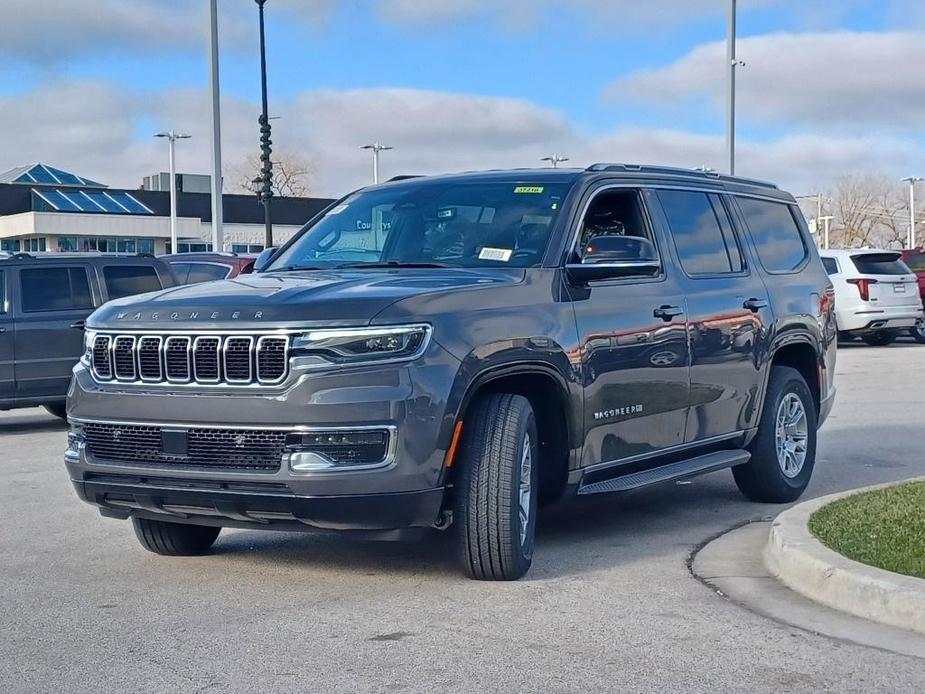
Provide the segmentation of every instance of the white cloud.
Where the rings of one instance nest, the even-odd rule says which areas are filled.
[[[893,130],[920,130],[925,114],[925,73],[915,67],[925,63],[925,32],[896,32],[874,33],[840,31],[828,33],[777,33],[742,39],[738,44],[738,55],[747,64],[737,72],[737,95],[740,112],[747,118],[769,123],[798,124],[823,128],[839,125],[854,128],[871,125]],[[710,43],[699,46],[674,63],[666,67],[637,71],[611,85],[607,93],[677,108],[685,99],[710,98],[718,108],[725,92],[725,46],[721,43]]]
[[[297,152],[315,163],[314,194],[336,196],[370,181],[371,155],[358,147],[377,138],[396,148],[382,155],[383,176],[412,173],[424,174],[476,169],[537,166],[539,157],[556,151],[572,158],[570,164],[585,166],[596,161],[642,162],[691,167],[705,165],[721,169],[723,158],[723,137],[694,134],[679,129],[623,128],[603,133],[588,133],[563,114],[524,100],[404,89],[365,89],[361,90],[308,92],[275,108],[282,118],[273,122],[273,141],[279,150]],[[26,95],[0,98],[0,131],[17,134],[7,139],[0,155],[0,170],[31,161],[43,161],[116,186],[137,187],[144,175],[166,168],[166,146],[150,134],[169,125],[194,135],[177,146],[178,168],[191,172],[209,171],[208,97],[204,90],[188,89],[155,94],[129,93],[104,83],[89,82],[44,87]],[[912,170],[925,154],[920,143],[910,137],[878,135],[872,132],[864,135],[827,133],[793,135],[762,143],[741,139],[739,145],[739,173],[772,180],[798,193],[817,188],[850,171],[882,171],[895,177]],[[226,172],[258,147],[257,103],[226,97],[223,102],[223,144]]]

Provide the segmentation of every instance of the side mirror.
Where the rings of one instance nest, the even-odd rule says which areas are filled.
[[[256,273],[263,272],[268,267],[279,247],[272,247],[262,250],[254,262],[251,272]]]
[[[651,276],[657,274],[661,267],[655,246],[645,238],[629,236],[603,235],[592,238],[582,250],[581,262],[567,264],[566,269],[570,277],[577,283],[584,283],[594,280],[632,276]]]

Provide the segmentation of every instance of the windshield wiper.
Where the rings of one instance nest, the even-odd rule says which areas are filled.
[[[291,271],[314,270],[321,270],[326,268],[315,265],[290,265],[277,268],[271,268],[264,271],[265,272],[284,272]]]
[[[450,268],[455,266],[440,263],[430,262],[417,262],[390,260],[392,261],[374,262],[367,262],[349,263],[337,265],[335,269],[354,269],[377,268]]]

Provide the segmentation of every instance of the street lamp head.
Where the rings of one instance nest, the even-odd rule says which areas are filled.
[[[377,141],[371,144],[362,145],[360,148],[366,150],[373,150],[374,152],[378,152],[390,150],[395,148],[392,146],[384,145]]]
[[[156,133],[154,136],[158,138],[166,138],[172,141],[179,139],[189,139],[191,135],[183,133],[176,133],[171,130],[171,131]]]
[[[921,177],[914,176],[910,176],[901,179],[901,181],[910,183],[911,184],[925,180],[925,178]]]

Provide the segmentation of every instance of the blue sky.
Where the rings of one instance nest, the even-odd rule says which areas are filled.
[[[426,170],[484,165],[531,165],[539,156],[559,150],[579,161],[647,156],[662,163],[719,165],[723,130],[721,45],[726,29],[723,0],[652,0],[642,3],[619,0],[505,1],[469,0],[267,0],[271,110],[282,118],[274,122],[275,138],[287,155],[307,158],[314,168],[313,187],[326,194],[363,183],[368,169],[354,147],[376,136],[396,144],[394,165]],[[0,119],[6,134],[31,130],[25,102],[42,111],[35,138],[26,134],[0,149],[0,168],[39,159],[124,186],[158,166],[159,150],[148,139],[155,128],[182,127],[194,134],[181,165],[190,170],[208,170],[208,112],[206,108],[205,0],[135,0],[135,18],[115,0],[81,3],[74,0],[8,0],[0,11],[0,104],[12,107]],[[922,12],[911,2],[740,0],[741,113],[739,126],[746,172],[773,178],[789,171],[792,185],[824,184],[843,169],[867,165],[893,173],[914,163],[922,151],[921,129],[909,126],[924,104],[916,99],[902,105],[905,114],[894,123],[888,110],[896,95],[887,87],[912,65],[895,46],[920,43]],[[251,0],[220,0],[226,163],[241,164],[255,144],[259,81],[256,50],[256,8]],[[850,121],[852,73],[869,75],[856,97],[868,99],[880,73],[884,86],[884,113]],[[791,171],[819,160],[802,153],[815,137],[827,160],[810,175]],[[100,119],[113,124],[108,136],[93,132],[81,149],[80,139]],[[804,113],[788,118],[788,98]],[[855,49],[859,36],[874,48]],[[801,72],[800,55],[813,67]],[[828,53],[814,55],[822,42]]]

